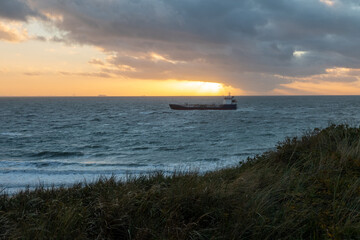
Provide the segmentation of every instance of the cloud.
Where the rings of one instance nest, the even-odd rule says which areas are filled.
[[[104,62],[98,59],[92,58],[94,59],[92,59],[87,63],[95,65],[99,65],[103,66],[104,64]]]
[[[20,41],[20,40],[19,36],[15,33],[6,29],[1,28],[1,25],[0,27],[0,40],[2,40],[12,42],[16,42]]]
[[[8,6],[20,5],[16,13],[8,14],[8,18],[24,19],[28,16],[33,16],[40,12],[47,16],[51,13],[54,17],[47,20],[63,32],[63,36],[52,41],[80,44],[87,44],[101,47],[105,52],[116,53],[107,63],[113,66],[104,70],[110,74],[141,79],[173,79],[218,81],[250,91],[267,92],[294,81],[294,78],[315,77],[326,73],[326,69],[337,68],[357,68],[360,64],[360,27],[360,10],[358,1],[346,0],[244,0],[240,1],[230,0],[176,0],[172,1],[160,0],[102,0],[41,0],[25,2],[5,0],[2,4]],[[333,81],[351,81],[334,75]]]
[[[280,85],[271,92],[277,94],[293,94],[297,95],[302,94],[318,94],[322,95],[341,94],[360,94],[360,69],[338,68],[332,68],[330,69],[326,69],[325,73],[311,76],[307,77],[292,77],[292,78],[281,76],[277,76],[280,78],[286,78],[291,81],[287,83],[279,84]]]
[[[24,72],[23,74],[27,76],[39,76],[43,74],[40,72],[35,72],[31,71],[33,72]]]
[[[28,38],[28,36],[27,31],[20,26],[16,26],[9,24],[3,24],[1,21],[0,23],[0,41],[15,42],[20,42]]]
[[[0,3],[0,18],[5,18],[11,20],[13,20],[26,21],[28,17],[39,17],[40,15],[37,11],[33,10],[26,1],[16,0],[1,0]]]
[[[42,42],[46,42],[47,40],[47,38],[43,36],[32,36],[31,39],[34,40],[41,41]]]
[[[61,71],[60,74],[66,76],[73,76],[71,75],[80,76],[92,77],[99,78],[109,78],[113,77],[109,74],[104,72],[67,72]]]
[[[66,39],[56,36],[54,36],[50,38],[50,41],[60,43],[66,43],[67,42]]]
[[[289,84],[284,84],[277,88],[273,90],[274,94],[297,95],[358,95],[360,91],[360,86],[359,82],[348,84],[343,83],[345,82],[328,82],[324,81],[316,82],[306,82],[296,81]]]

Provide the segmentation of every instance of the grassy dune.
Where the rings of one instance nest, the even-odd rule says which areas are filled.
[[[237,167],[217,171],[202,175],[194,173],[178,173],[168,177],[158,173],[123,182],[117,181],[113,178],[100,180],[90,184],[77,184],[70,188],[38,189],[34,191],[23,191],[11,197],[4,195],[0,198],[0,238],[9,239],[280,239],[352,239],[360,237],[360,128],[352,128],[345,125],[333,125],[323,130],[316,129],[300,138],[288,139],[278,145],[276,150],[262,154]]]

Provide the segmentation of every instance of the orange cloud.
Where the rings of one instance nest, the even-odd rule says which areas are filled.
[[[42,12],[42,14],[46,16],[49,19],[55,22],[63,22],[63,16],[60,14],[56,14],[48,12],[44,12],[46,11]]]
[[[326,69],[325,73],[306,77],[294,77],[289,79],[294,80],[290,83],[284,84],[280,84],[280,87],[273,90],[273,94],[298,95],[309,95],[307,94],[316,95],[356,95],[360,94],[360,77],[359,75],[360,69],[355,69],[334,67],[336,68],[332,68]]]
[[[360,83],[358,82],[353,83],[335,82],[328,82],[324,81],[314,82],[304,82],[296,81],[289,84],[284,84],[280,85],[284,88],[278,88],[274,90],[274,94],[287,95],[360,95]]]
[[[17,24],[5,24],[0,22],[0,40],[4,41],[13,42],[20,42],[26,40],[28,37],[27,31]]]
[[[360,95],[360,69],[355,69],[339,67],[332,68],[325,69],[325,73],[311,76],[303,77],[295,77],[277,76],[281,78],[287,78],[293,81],[290,83],[282,84],[277,88],[272,91],[272,94],[283,95],[350,95]]]
[[[95,65],[99,65],[103,66],[104,64],[104,62],[99,59],[94,58],[92,59],[87,63]]]

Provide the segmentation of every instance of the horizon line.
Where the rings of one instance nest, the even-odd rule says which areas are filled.
[[[189,95],[177,96],[179,95],[159,96],[136,95],[132,96],[120,96],[122,95],[116,96],[106,96],[108,95],[100,96],[96,96],[92,95],[88,96],[60,96],[62,95],[56,96],[24,96],[18,95],[20,96],[0,96],[0,98],[113,98],[120,97],[124,98],[129,97],[135,98],[136,97],[142,97],[146,98],[157,97],[219,97],[228,96],[226,95],[220,95],[216,96],[212,95],[203,95],[199,96]],[[307,94],[303,94],[305,95],[233,95],[231,96],[238,97],[289,97],[296,97],[317,96],[360,96],[360,94],[328,94],[330,95],[322,94],[317,94],[319,95],[313,94],[314,95]]]

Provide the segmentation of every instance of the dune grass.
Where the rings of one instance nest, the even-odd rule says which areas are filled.
[[[287,139],[278,145],[276,150],[259,155],[236,167],[215,171],[202,175],[195,173],[175,173],[170,177],[159,172],[122,182],[114,178],[100,179],[94,183],[77,184],[69,188],[59,188],[45,189],[40,187],[33,191],[27,190],[12,196],[2,195],[0,199],[0,238],[7,239],[355,239],[360,237],[360,128],[353,128],[346,125],[332,125],[322,130],[317,129],[299,138]]]

